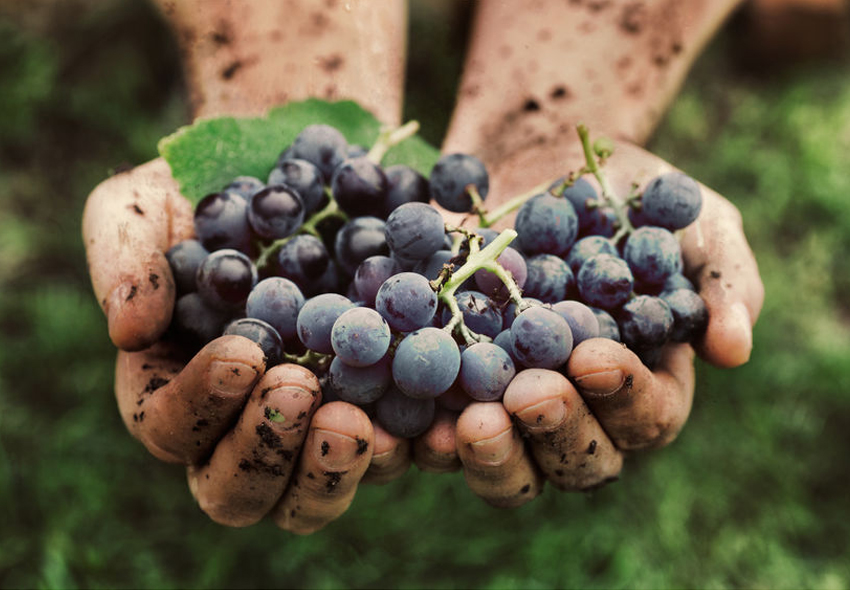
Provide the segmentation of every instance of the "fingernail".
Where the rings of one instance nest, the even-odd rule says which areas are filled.
[[[319,429],[315,429],[313,436],[313,447],[316,459],[321,465],[330,470],[341,470],[349,466],[359,453],[363,443],[351,437],[335,432]]]
[[[512,448],[513,442],[513,430],[510,428],[502,433],[493,437],[474,442],[470,444],[474,457],[477,462],[489,465],[497,466],[505,462]]]
[[[253,385],[257,377],[257,371],[252,367],[244,363],[236,361],[226,361],[218,360],[211,363],[209,374],[209,383],[212,390],[220,394],[228,396],[232,396],[246,393]]]
[[[552,398],[535,404],[516,413],[517,418],[526,426],[533,429],[542,429],[549,430],[558,426],[563,423],[566,417],[566,405],[563,399],[557,398]]]
[[[622,387],[625,379],[623,372],[618,369],[592,373],[576,378],[576,383],[583,393],[596,396],[604,396],[613,394]]]
[[[305,388],[289,385],[280,387],[268,392],[262,397],[265,401],[264,410],[264,415],[274,429],[280,431],[287,431],[301,427],[306,427],[309,423],[309,411],[313,401],[312,393]]]

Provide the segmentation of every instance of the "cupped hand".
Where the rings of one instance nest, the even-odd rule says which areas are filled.
[[[190,489],[203,510],[216,522],[232,526],[248,526],[268,515],[282,528],[299,534],[311,533],[344,513],[374,455],[375,471],[393,474],[406,467],[403,442],[374,429],[362,409],[338,401],[321,406],[321,388],[315,375],[298,365],[279,365],[266,370],[264,354],[256,344],[239,336],[225,336],[210,342],[191,359],[161,338],[170,323],[175,297],[175,282],[164,254],[170,246],[193,235],[191,204],[182,197],[165,161],[158,159],[105,180],[90,195],[84,212],[83,231],[93,288],[107,318],[110,337],[118,349],[115,388],[120,414],[130,432],[158,459],[187,465]]]
[[[454,447],[471,491],[495,506],[519,506],[541,493],[545,480],[562,490],[590,490],[617,478],[626,452],[665,446],[678,435],[690,413],[694,392],[694,350],[689,344],[668,344],[655,370],[651,372],[629,349],[611,340],[597,338],[583,342],[574,349],[564,373],[534,368],[519,372],[508,388],[501,403],[471,403],[456,419],[456,429],[445,419],[422,437],[434,441],[429,450],[417,453],[417,461],[424,469],[433,469],[433,456],[448,464],[444,451]],[[741,217],[735,206],[710,189],[702,185],[703,208],[698,220],[683,232],[682,245],[686,274],[693,279],[709,311],[707,332],[695,348],[702,358],[719,367],[730,368],[747,362],[752,346],[752,327],[759,314],[765,294],[755,259],[744,235]],[[553,157],[545,145],[510,158],[491,172],[491,195],[485,203],[490,209],[513,195],[581,167],[583,161],[579,147]],[[622,143],[603,169],[617,193],[626,196],[633,181],[644,187],[651,178],[674,169],[668,163],[634,145]]]

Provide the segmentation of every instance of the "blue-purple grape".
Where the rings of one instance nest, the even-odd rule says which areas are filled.
[[[466,326],[473,332],[493,338],[503,329],[503,318],[501,309],[493,300],[479,291],[469,290],[456,294],[456,301],[463,315],[463,320]],[[442,314],[442,321],[444,325],[451,320],[451,311],[446,308]]]
[[[221,192],[205,196],[198,204],[194,213],[194,227],[199,240],[208,251],[213,251],[221,249],[235,249],[250,254],[252,250],[252,232],[247,216],[248,204],[246,200],[235,192]]]
[[[629,236],[626,242],[623,255],[631,270],[636,282],[649,285],[662,285],[670,276],[681,273],[682,267],[681,249],[678,241],[670,231],[659,227],[645,226],[634,230]]]
[[[478,401],[495,401],[501,399],[505,390],[512,380],[516,373],[513,361],[506,351],[497,344],[480,342],[472,345],[465,349],[461,355],[460,381],[463,388],[469,396]]]
[[[322,293],[307,300],[300,309],[297,315],[296,322],[297,335],[302,344],[309,349],[324,354],[329,354],[333,352],[331,337],[332,328],[337,319],[346,311],[354,307],[353,303],[345,296],[334,293]]]
[[[525,283],[524,292],[529,297],[538,299],[545,303],[554,303],[566,299],[575,289],[575,277],[569,266],[562,258],[549,254],[540,254],[530,257],[527,262],[528,277]]]
[[[377,293],[383,283],[400,270],[397,261],[390,257],[378,255],[367,258],[358,266],[353,279],[353,284],[359,298],[367,307],[374,307]]]
[[[285,185],[293,189],[302,198],[306,216],[317,210],[325,197],[322,173],[315,165],[305,160],[297,159],[286,159],[277,163],[270,173],[268,179],[268,185]]]
[[[247,201],[249,200],[252,195],[265,187],[265,185],[262,181],[255,177],[249,176],[239,176],[223,188],[221,192],[228,192],[237,194]]]
[[[391,328],[401,332],[410,332],[429,325],[433,318],[437,308],[437,295],[431,287],[428,279],[416,273],[410,272],[402,272],[388,278],[381,286],[376,296],[375,303],[375,308],[389,324]]]
[[[392,366],[393,379],[401,391],[407,396],[413,398],[435,398],[447,390],[455,380],[459,372],[461,360],[459,348],[451,336],[443,330],[432,327],[426,327],[411,333],[403,338],[396,349]]]
[[[524,366],[532,368],[557,369],[567,361],[572,350],[573,340],[569,326],[564,318],[552,310],[536,306],[528,309],[519,314],[511,326],[511,343],[515,356]]]
[[[565,199],[555,197],[548,193],[543,193],[530,199],[523,204],[516,217],[515,228],[518,234],[517,242],[521,250],[528,256],[545,253],[562,257],[568,253],[578,234],[578,217],[571,203]]]
[[[586,305],[578,301],[570,300],[557,302],[552,306],[552,310],[562,316],[567,322],[570,328],[573,338],[573,347],[577,346],[582,341],[600,336],[600,330],[599,321],[593,310]]]
[[[197,271],[204,259],[209,255],[209,251],[197,240],[190,239],[182,241],[169,249],[165,255],[171,269],[174,279],[178,296],[196,291],[196,279]]]
[[[468,185],[474,185],[482,201],[486,199],[489,189],[489,176],[483,163],[472,155],[457,153],[442,156],[432,169],[429,179],[431,196],[441,207],[453,212],[470,212],[474,203],[467,190]]]
[[[389,326],[382,316],[372,309],[360,307],[356,307],[343,312],[334,323],[331,333],[331,340],[333,351],[342,362],[357,367],[363,367],[376,363],[387,353],[392,338]]]
[[[528,277],[528,270],[525,258],[514,248],[508,247],[497,257],[497,263],[509,272],[517,287],[521,290],[525,287]],[[509,290],[495,274],[485,269],[480,269],[474,273],[474,279],[479,290],[495,300],[505,300],[509,298]]]
[[[328,125],[314,124],[304,128],[295,139],[289,150],[288,157],[307,160],[315,165],[321,172],[325,183],[329,183],[336,168],[347,158],[348,144],[344,136],[336,129]]]
[[[378,423],[391,435],[402,438],[413,438],[425,432],[433,422],[435,411],[435,402],[434,398],[414,399],[405,395],[395,386],[390,386],[383,396],[375,402],[375,413]]]
[[[250,198],[247,216],[251,227],[258,236],[267,240],[274,240],[286,237],[292,234],[302,225],[305,215],[305,207],[300,195],[293,189],[285,185],[275,185],[267,187],[256,193]]]
[[[598,307],[608,310],[617,308],[628,300],[634,287],[634,279],[627,263],[621,258],[607,254],[599,254],[588,259],[580,268],[577,278],[578,289],[582,299],[591,306]]]
[[[382,169],[365,156],[346,160],[335,170],[331,183],[331,193],[340,208],[351,217],[366,216],[383,217],[388,185],[387,179]]]
[[[224,249],[213,252],[205,258],[198,269],[196,277],[197,291],[209,305],[220,309],[234,311],[244,305],[251,291],[257,283],[257,270],[249,258],[242,252],[232,249]]]
[[[387,219],[385,229],[386,240],[391,252],[398,257],[409,260],[424,260],[442,248],[444,243],[445,233],[445,223],[440,213],[428,204],[416,202],[404,204],[395,209]]]
[[[330,257],[322,241],[314,236],[305,234],[295,236],[282,246],[278,253],[277,260],[277,270],[279,275],[291,280],[306,294],[315,294],[314,286],[324,275],[330,264]]]
[[[640,215],[649,224],[665,228],[672,231],[685,228],[698,218],[702,205],[702,197],[699,185],[695,180],[684,174],[677,172],[673,172],[657,177],[649,183],[642,195]]]
[[[598,254],[610,254],[615,256],[619,255],[616,247],[612,241],[608,238],[603,236],[586,236],[575,242],[566,258],[567,263],[574,274],[578,273],[581,267],[586,260]]]
[[[616,317],[622,340],[630,349],[639,353],[661,347],[668,341],[673,325],[673,318],[669,305],[663,300],[657,297],[640,295],[627,302],[619,311]]]
[[[611,314],[604,310],[596,307],[590,307],[597,319],[599,328],[599,337],[621,342],[621,338],[619,328],[616,321]]]
[[[363,367],[354,367],[346,364],[336,357],[332,360],[328,372],[328,387],[340,400],[358,405],[364,405],[374,402],[380,398],[392,384],[391,361],[390,356],[386,356],[374,364]]]
[[[224,328],[231,316],[227,312],[208,305],[196,291],[182,296],[176,302],[173,317],[174,328],[181,339],[191,346],[197,349],[221,335]]]
[[[337,262],[349,276],[354,274],[361,263],[370,256],[383,255],[389,255],[389,250],[385,237],[385,225],[384,221],[375,217],[357,217],[348,222],[337,232],[334,247]]]
[[[288,279],[277,277],[271,277],[258,282],[246,300],[246,316],[262,320],[273,326],[285,342],[296,336],[296,323],[299,312],[304,303],[304,296],[296,284]]]
[[[260,346],[266,358],[266,367],[268,368],[280,363],[283,351],[283,342],[280,335],[271,325],[264,321],[254,318],[240,318],[230,323],[224,330],[223,335],[236,335],[245,337],[251,340]]]
[[[686,288],[682,288],[669,291],[665,291],[659,296],[670,308],[674,322],[670,336],[670,340],[677,342],[694,342],[705,333],[708,323],[708,311],[702,298],[695,292]]]
[[[430,199],[430,189],[428,180],[411,167],[404,165],[393,165],[384,170],[388,183],[388,188],[384,205],[384,217],[388,217],[395,209],[404,204],[415,202],[427,203]]]

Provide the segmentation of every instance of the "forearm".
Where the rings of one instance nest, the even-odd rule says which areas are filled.
[[[266,0],[155,0],[176,32],[182,53],[194,117],[223,115],[257,115],[277,104],[314,97],[329,100],[354,99],[386,123],[397,123],[400,119],[405,55],[406,3],[359,0],[308,0],[293,2]]]
[[[740,0],[597,0],[545,1],[519,4],[505,0],[488,0],[479,4],[458,101],[445,145],[448,151],[472,151],[491,166],[536,147],[550,148],[575,143],[575,124],[583,120],[593,131],[640,144],[647,139],[678,90],[688,70],[708,40]]]

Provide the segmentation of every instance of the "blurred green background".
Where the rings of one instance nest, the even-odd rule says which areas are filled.
[[[492,509],[470,495],[460,476],[433,476],[413,470],[392,485],[361,488],[349,513],[320,533],[301,539],[266,524],[238,531],[212,524],[193,504],[181,469],[155,461],[125,432],[112,395],[114,353],[89,285],[80,233],[81,212],[87,193],[114,168],[154,158],[156,140],[187,120],[187,106],[172,38],[151,6],[137,0],[42,2],[5,1],[0,9],[0,587],[347,587],[532,588],[564,587],[847,588],[850,584],[850,269],[850,69],[849,59],[782,68],[759,78],[740,70],[733,30],[724,32],[698,64],[649,148],[727,196],[742,210],[748,235],[759,260],[767,294],[750,364],[730,372],[699,365],[697,398],[688,426],[673,446],[629,459],[620,482],[592,494],[561,494],[550,489],[531,504],[512,512]],[[452,100],[469,8],[447,13],[424,1],[415,3],[411,47],[428,43],[428,53],[412,51],[408,116],[421,119],[430,140],[438,144]]]

